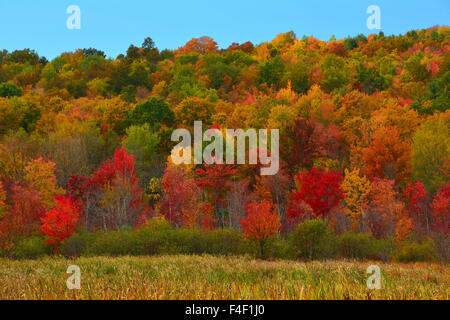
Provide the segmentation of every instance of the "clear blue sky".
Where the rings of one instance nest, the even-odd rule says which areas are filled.
[[[449,25],[450,7],[450,0],[331,0],[327,1],[279,0],[187,0],[183,1],[167,0],[36,0],[0,0],[0,49],[11,50],[29,48],[37,50],[40,55],[52,59],[63,52],[83,48],[92,47],[105,51],[107,56],[115,57],[120,53],[124,53],[130,44],[140,45],[145,37],[150,36],[159,48],[176,49],[192,38],[204,35],[212,37],[222,49],[235,42],[251,41],[256,44],[273,39],[279,33],[293,30],[299,37],[312,35],[326,41],[334,34],[337,39],[362,33],[367,35],[373,32],[366,27],[367,14],[366,10],[369,5],[378,5],[381,10],[381,30],[387,35],[404,33],[410,30],[430,27],[436,25]],[[65,26],[68,15],[65,10],[71,4],[78,5],[81,10],[81,30],[70,30]]]

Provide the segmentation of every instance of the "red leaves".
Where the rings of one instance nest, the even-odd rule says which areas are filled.
[[[236,173],[236,165],[218,164],[214,163],[211,165],[204,163],[204,168],[199,168],[195,171],[198,176],[196,180],[198,184],[202,187],[219,194],[226,184],[228,178]]]
[[[232,176],[236,173],[236,165],[220,164],[212,163],[214,164],[210,165],[205,162],[203,168],[197,168],[195,171],[197,175],[196,180],[197,184],[203,189],[207,191],[213,198],[213,202],[217,202],[220,203],[224,194],[229,187],[227,181]]]
[[[47,242],[55,246],[57,246],[66,238],[72,235],[80,215],[79,207],[72,199],[66,196],[62,196],[60,197],[54,197],[57,203],[57,207],[48,211],[42,219],[42,233],[47,236]]]
[[[215,213],[219,226],[224,226],[224,219],[223,214],[219,213],[220,209],[223,205],[223,199],[230,186],[229,187],[228,179],[236,173],[236,165],[220,164],[213,163],[211,166],[205,162],[203,168],[197,168],[195,172],[197,173],[196,181],[200,188],[206,191],[208,197],[209,197],[208,201],[212,204],[215,210]]]
[[[194,180],[189,171],[180,166],[170,165],[164,170],[164,175],[162,179],[161,186],[164,193],[161,203],[161,212],[165,214],[167,220],[174,225],[179,227],[186,224],[183,214],[183,211],[193,213],[198,211],[198,207],[199,201],[198,196],[199,190]]]
[[[416,232],[420,235],[422,235],[429,232],[430,219],[428,214],[429,210],[429,193],[424,187],[424,183],[418,181],[413,184],[409,183],[405,191],[405,195],[408,200],[408,210],[412,218],[414,219],[416,227]]]
[[[104,185],[112,182],[115,177],[119,176],[126,180],[132,180],[129,182],[136,185],[137,181],[135,166],[135,158],[133,155],[129,155],[125,149],[122,147],[115,151],[113,161],[107,160],[101,166],[94,175],[93,181],[102,185]]]
[[[321,217],[328,216],[332,208],[335,207],[344,196],[343,192],[340,185],[343,178],[341,172],[336,172],[332,170],[328,171],[321,169],[319,170],[313,167],[310,172],[302,172],[297,175],[297,180],[298,184],[297,189],[291,196],[292,203],[288,211],[288,216],[296,217],[300,214],[297,208],[300,201],[303,201],[311,207],[315,217]]]
[[[25,187],[17,183],[11,182],[9,183],[5,185],[5,190],[8,195],[9,204],[10,204],[0,220],[0,247],[6,248],[11,244],[9,243],[19,237],[30,236],[39,226],[39,221],[45,210],[41,202],[40,196],[38,192],[28,187]]]
[[[263,240],[267,239],[274,238],[281,226],[279,214],[277,212],[276,207],[273,207],[272,203],[266,200],[262,200],[264,201],[258,202],[254,201],[247,204],[245,209],[247,213],[247,217],[242,219],[241,223],[244,234],[246,238],[251,239]]]
[[[434,219],[433,226],[434,231],[441,232],[447,235],[450,233],[450,182],[447,185],[441,188],[435,196],[431,206],[432,208],[432,215]]]
[[[115,151],[114,156],[112,160],[106,160],[94,174],[92,178],[76,176],[71,177],[66,187],[71,197],[78,202],[82,208],[81,211],[84,216],[83,223],[89,231],[102,228],[106,231],[112,229],[114,230],[123,225],[135,225],[141,215],[149,215],[149,209],[146,204],[142,201],[143,191],[139,185],[134,166],[134,156],[127,153],[123,147]]]
[[[181,54],[196,53],[200,54],[213,53],[218,53],[219,51],[217,45],[217,44],[212,38],[205,36],[203,36],[199,38],[194,38],[187,42],[185,46],[178,49],[178,52]]]
[[[309,204],[308,204],[304,201],[300,199],[296,199],[298,200],[292,200],[289,205],[289,207],[287,213],[289,228],[295,226],[298,222],[311,219],[315,216],[314,212]]]

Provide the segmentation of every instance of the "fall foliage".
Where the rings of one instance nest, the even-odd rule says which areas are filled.
[[[261,243],[273,237],[286,238],[304,220],[323,219],[339,234],[350,232],[370,234],[380,239],[394,239],[400,243],[412,239],[424,240],[440,234],[448,240],[449,226],[450,138],[449,51],[450,27],[442,26],[408,32],[402,35],[386,36],[382,33],[322,41],[313,37],[298,37],[293,31],[279,34],[272,41],[235,43],[222,49],[215,40],[206,36],[195,38],[175,50],[160,50],[149,36],[114,59],[93,48],[66,52],[49,61],[32,50],[0,51],[0,247],[10,251],[22,238],[43,234],[55,247],[79,229],[88,233],[139,229],[152,218],[163,219],[173,227],[205,230],[230,228]],[[280,171],[272,176],[259,176],[260,163],[241,165],[215,164],[176,165],[169,160],[174,144],[170,137],[174,129],[182,128],[192,133],[194,121],[201,121],[206,129],[280,129]],[[192,156],[192,149],[183,149],[187,154]]]
[[[257,239],[259,242],[261,254],[264,259],[264,245],[267,240],[275,237],[281,225],[276,208],[273,208],[273,204],[266,200],[259,202],[252,202],[248,203],[245,209],[247,213],[246,217],[242,219],[241,223],[244,234],[248,239]]]
[[[73,234],[76,225],[80,215],[80,212],[77,204],[69,197],[61,196],[63,197],[56,197],[56,207],[48,212],[41,218],[43,234],[47,237],[47,242],[55,246],[57,246],[66,238]]]

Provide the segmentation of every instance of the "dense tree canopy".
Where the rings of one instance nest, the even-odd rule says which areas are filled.
[[[311,36],[299,38],[292,32],[279,34],[273,40],[258,44],[234,43],[224,50],[210,37],[195,38],[175,50],[160,50],[151,38],[144,39],[141,45],[131,45],[126,52],[113,59],[94,47],[63,53],[49,62],[31,49],[0,52],[0,247],[9,250],[18,238],[43,232],[55,246],[76,230],[105,231],[136,227],[152,217],[163,217],[176,227],[202,228],[231,227],[243,232],[250,238],[262,241],[290,231],[300,220],[325,219],[338,232],[350,231],[369,232],[378,237],[421,237],[436,233],[449,234],[450,129],[450,50],[450,27],[444,26],[412,31],[399,36],[372,35],[322,41]],[[172,130],[182,127],[193,133],[193,121],[202,121],[204,129],[280,129],[280,171],[272,177],[259,177],[260,163],[233,166],[224,164],[175,165],[170,160]],[[182,151],[192,154],[191,147]]]

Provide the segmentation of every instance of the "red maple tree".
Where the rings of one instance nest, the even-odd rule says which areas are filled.
[[[336,172],[333,170],[326,171],[323,169],[317,169],[313,167],[310,172],[306,171],[302,172],[297,175],[297,191],[291,195],[291,204],[288,210],[288,216],[293,217],[297,217],[301,213],[297,209],[302,200],[312,208],[314,217],[325,217],[329,218],[330,211],[338,204],[340,200],[344,198],[344,194],[341,188],[341,182],[343,178],[341,172]]]
[[[429,192],[425,189],[424,184],[420,181],[416,181],[418,182],[408,184],[405,191],[405,195],[408,200],[408,204],[407,208],[410,214],[414,221],[416,231],[419,235],[423,235],[430,232],[430,220],[429,209],[430,203]]]
[[[72,235],[80,215],[80,211],[77,203],[67,196],[59,196],[55,198],[57,204],[55,208],[48,211],[45,214],[41,219],[42,225],[42,233],[47,236],[47,242],[57,247],[63,240]]]

